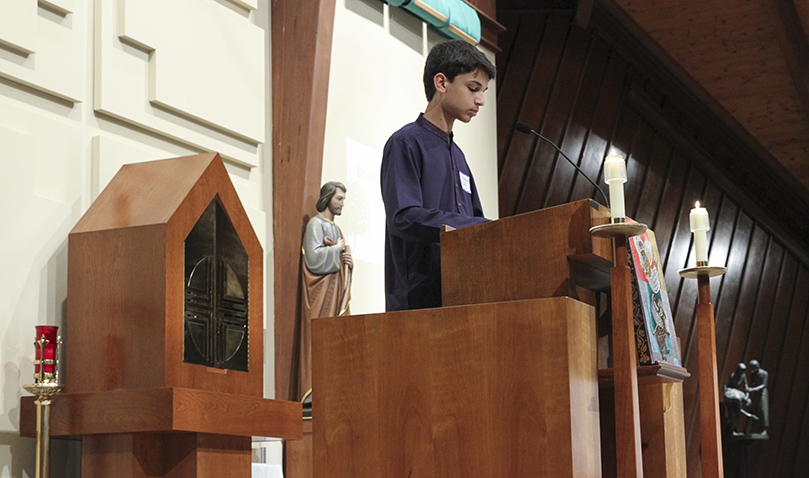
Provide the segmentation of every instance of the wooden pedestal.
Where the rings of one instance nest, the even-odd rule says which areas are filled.
[[[51,409],[51,436],[82,435],[82,477],[248,477],[250,473],[250,436],[298,439],[302,437],[301,404],[263,399],[263,250],[218,153],[207,154],[124,165],[72,230],[68,242],[68,296],[66,330],[66,394],[55,397]],[[21,435],[36,436],[33,397],[22,399]],[[221,218],[223,234],[216,224],[200,220],[209,209]],[[188,238],[200,223],[204,232],[201,244]],[[187,251],[197,247],[200,255],[188,263]],[[222,337],[241,337],[229,349]],[[188,344],[203,360],[186,357]],[[194,287],[190,286],[192,271],[198,273]],[[231,364],[228,354],[241,359]],[[220,280],[231,273],[236,279]],[[206,333],[194,335],[201,327]]]
[[[249,477],[251,472],[251,438],[222,435],[195,433],[125,433],[105,435],[87,435],[82,440],[82,464],[82,478],[177,478],[196,477],[200,478]]]
[[[196,477],[250,477],[251,436],[260,436],[302,439],[301,408],[300,403],[182,388],[160,388],[67,394],[54,397],[51,408],[50,433],[53,437],[82,435],[82,478],[111,477],[187,478]],[[20,435],[36,437],[35,397],[23,397],[21,401]]]

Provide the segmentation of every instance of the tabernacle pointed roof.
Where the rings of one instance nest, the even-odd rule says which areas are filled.
[[[71,232],[76,233],[168,223],[173,215],[180,209],[183,203],[202,182],[210,183],[210,179],[220,179],[218,187],[227,189],[233,193],[232,199],[238,200],[219,153],[207,153],[196,155],[124,165],[90,207]],[[243,209],[239,201],[238,206],[225,204],[226,209]]]

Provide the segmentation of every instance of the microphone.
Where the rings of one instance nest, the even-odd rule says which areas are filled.
[[[534,130],[526,123],[520,121],[516,123],[515,128],[519,132],[527,134],[532,134],[552,145],[559,153],[563,157],[583,176],[600,192],[605,202],[605,204],[609,209],[609,202],[603,190],[593,181],[552,141]]]

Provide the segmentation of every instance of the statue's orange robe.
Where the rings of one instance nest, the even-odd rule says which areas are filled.
[[[349,315],[351,275],[351,268],[341,264],[338,253],[333,258],[335,251],[329,248],[342,236],[342,232],[336,224],[317,215],[308,224],[302,251],[305,259],[301,261],[301,292],[302,296],[301,305],[298,397],[299,401],[312,387],[311,319],[316,318]],[[315,271],[333,270],[336,262],[337,271],[320,274],[313,272],[307,267],[307,263],[312,264]],[[321,257],[312,257],[313,254]]]

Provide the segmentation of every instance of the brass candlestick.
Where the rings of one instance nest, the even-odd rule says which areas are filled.
[[[58,370],[59,362],[56,355],[57,345],[62,342],[57,338],[53,349],[54,354],[52,359],[45,359],[45,347],[51,343],[44,334],[34,343],[39,353],[39,359],[33,362],[39,368],[34,375],[35,383],[24,385],[23,388],[37,397],[35,402],[37,410],[37,440],[36,463],[36,478],[49,478],[49,421],[51,398],[63,391],[64,385],[58,383]],[[46,372],[46,365],[52,366],[51,372]]]

